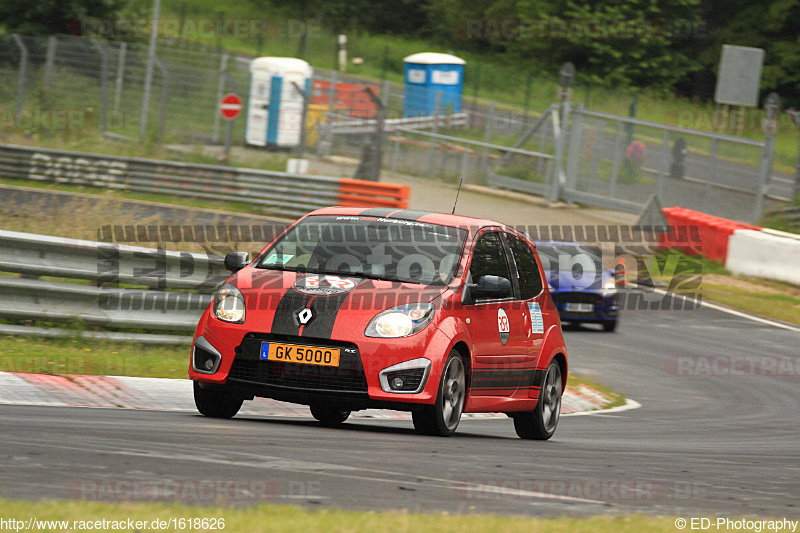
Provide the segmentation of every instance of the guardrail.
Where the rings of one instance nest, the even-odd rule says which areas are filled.
[[[170,251],[127,245],[61,238],[0,230],[0,272],[22,274],[22,277],[0,276],[0,318],[69,323],[78,320],[91,325],[124,329],[146,329],[170,331],[185,334],[193,332],[201,314],[212,298],[211,291],[230,275],[224,268],[222,256]],[[177,343],[189,342],[192,337],[132,332],[86,332],[83,336],[144,342]],[[76,334],[65,328],[44,328],[21,325],[0,324],[0,333],[26,333],[47,336]],[[43,279],[38,276],[74,279],[92,283],[73,283]],[[140,286],[144,288],[119,288],[118,284]]]
[[[444,128],[465,127],[469,126],[469,118],[466,112],[452,114],[386,119],[383,126],[383,131],[388,132],[401,130],[405,128]],[[377,119],[362,119],[354,120],[349,116],[344,119],[333,122],[324,126],[329,128],[333,134],[375,133],[377,126]]]
[[[241,202],[265,207],[270,213],[297,217],[317,208],[335,205],[356,206],[371,205],[404,208],[408,207],[409,187],[371,182],[361,182],[357,200],[353,198],[351,181],[337,178],[252,169],[187,163],[54,150],[10,145],[0,145],[0,173],[9,178],[84,185],[120,190],[164,194],[183,197]]]

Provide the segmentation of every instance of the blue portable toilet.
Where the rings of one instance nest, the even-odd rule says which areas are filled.
[[[437,92],[442,91],[440,114],[461,112],[461,103],[463,91],[463,77],[465,61],[458,57],[448,54],[427,52],[410,55],[404,59],[405,69],[404,117],[429,116],[435,114],[436,108]]]

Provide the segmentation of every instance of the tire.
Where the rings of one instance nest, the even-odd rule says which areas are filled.
[[[435,404],[425,406],[421,409],[412,412],[412,418],[416,432],[421,434],[447,437],[453,434],[458,427],[465,402],[466,392],[466,374],[464,364],[459,353],[454,349],[449,355],[445,363]]]
[[[310,410],[313,417],[326,427],[333,427],[338,426],[347,420],[351,413],[351,411],[338,409],[335,407],[319,405],[311,405]]]
[[[602,327],[603,325],[603,330],[606,332],[611,332],[615,331],[617,325],[617,321],[615,320],[613,321],[609,321],[603,322]]]
[[[533,412],[523,413],[518,413],[513,416],[516,433],[520,438],[528,440],[549,440],[555,432],[560,417],[562,386],[561,368],[557,361],[552,361],[543,379],[537,406]]]
[[[199,412],[205,416],[213,418],[231,418],[237,414],[243,404],[244,398],[232,394],[223,388],[215,389],[206,389],[201,387],[197,381],[193,382],[194,398],[195,404]]]

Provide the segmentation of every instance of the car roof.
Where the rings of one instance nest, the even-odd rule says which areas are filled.
[[[596,244],[588,243],[583,243],[568,241],[542,240],[537,239],[532,241],[536,246],[542,246],[565,247],[579,247],[583,248],[596,247],[598,246]]]
[[[448,214],[429,211],[378,207],[369,208],[359,207],[337,207],[322,208],[311,212],[306,216],[317,215],[353,216],[384,218],[399,220],[415,221],[454,227],[470,228],[472,233],[478,229],[489,226],[499,227],[511,233],[520,234],[515,228],[499,222],[487,219],[483,219],[461,215]]]

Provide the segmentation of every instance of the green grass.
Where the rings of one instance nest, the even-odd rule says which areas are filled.
[[[800,325],[800,295],[780,294],[764,294],[755,289],[751,290],[746,288],[732,287],[728,285],[704,282],[702,286],[703,298],[736,308],[751,312],[758,315]]]
[[[66,374],[111,375],[168,378],[186,378],[189,364],[189,346],[164,346],[94,340],[89,340],[77,337],[64,339],[41,339],[36,337],[0,335],[0,371],[59,375]]]
[[[48,520],[84,521],[89,520],[129,520],[151,522],[155,519],[163,520],[189,518],[223,518],[225,531],[257,533],[261,532],[304,533],[315,531],[350,533],[370,533],[375,531],[443,533],[459,532],[472,533],[493,531],[529,533],[548,532],[590,533],[601,531],[612,531],[616,533],[675,532],[674,517],[627,516],[576,518],[571,517],[551,518],[539,518],[477,514],[415,513],[404,511],[390,511],[384,512],[339,510],[335,509],[307,510],[300,507],[268,503],[246,508],[189,506],[181,504],[145,503],[100,503],[81,501],[49,501],[37,502],[0,500],[0,513],[5,518]],[[171,525],[165,531],[184,531]]]
[[[0,371],[9,372],[37,373],[55,375],[73,374],[96,375],[113,375],[164,378],[187,378],[190,348],[186,346],[163,346],[81,339],[77,337],[65,339],[41,339],[34,337],[0,335]],[[606,408],[625,404],[624,396],[586,377],[579,377],[571,373],[568,380],[569,387],[587,386],[611,398],[611,402]]]
[[[800,287],[781,282],[733,275],[720,263],[704,257],[693,257],[676,250],[658,253],[655,259],[658,264],[659,272],[663,272],[665,261],[676,260],[681,264],[693,265],[693,271],[700,275],[699,287],[678,288],[678,292],[695,294],[699,292],[704,300],[712,301],[761,316],[800,325]],[[653,276],[654,280],[669,283],[672,279],[668,276]],[[696,272],[699,263],[700,272]],[[708,276],[713,276],[709,281]]]

